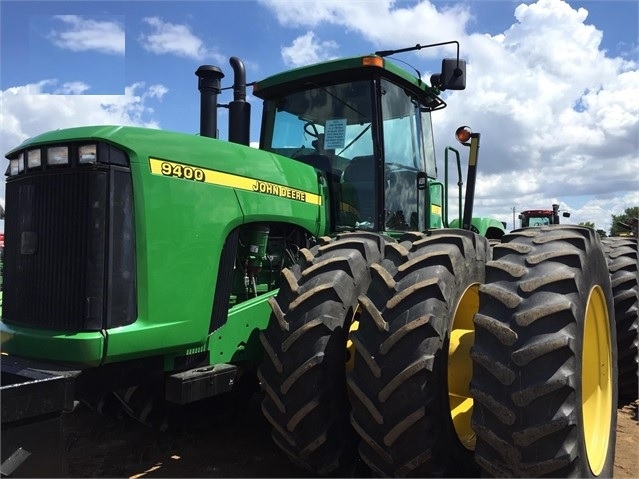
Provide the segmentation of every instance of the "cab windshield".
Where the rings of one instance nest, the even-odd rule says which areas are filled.
[[[375,230],[389,229],[398,230],[416,229],[423,224],[423,197],[418,194],[416,176],[419,172],[428,172],[431,177],[436,175],[434,159],[432,133],[429,113],[421,112],[418,98],[397,85],[383,79],[378,81],[364,80],[324,86],[316,85],[310,89],[289,94],[265,103],[264,135],[261,148],[311,165],[325,172],[333,185],[335,230],[356,228]],[[375,111],[381,111],[381,125],[374,121]]]
[[[531,226],[542,226],[549,225],[550,223],[550,218],[546,216],[531,216],[529,217],[528,218],[528,225]]]
[[[295,93],[280,98],[273,104],[266,107],[275,107],[275,113],[272,118],[272,136],[268,145],[262,145],[267,150],[302,161],[316,163],[324,157],[324,166],[343,171],[354,157],[365,155],[373,155],[371,100],[371,84],[368,80],[327,86],[318,86],[313,89]]]

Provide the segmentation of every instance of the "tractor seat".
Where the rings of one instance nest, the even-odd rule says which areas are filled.
[[[342,223],[349,224],[353,226],[357,223],[367,222],[374,223],[375,209],[374,181],[375,175],[375,160],[373,155],[354,157],[344,170],[342,177],[342,200],[341,213]]]

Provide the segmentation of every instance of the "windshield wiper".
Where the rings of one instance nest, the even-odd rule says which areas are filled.
[[[367,127],[362,130],[356,137],[337,154],[337,156],[341,156],[341,154],[345,151],[364,135],[364,133],[370,129],[373,123],[369,123]]]

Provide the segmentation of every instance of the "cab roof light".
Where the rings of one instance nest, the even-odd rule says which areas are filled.
[[[366,57],[362,57],[362,65],[365,66],[369,66],[383,68],[384,64],[384,59],[378,56],[364,56]]]

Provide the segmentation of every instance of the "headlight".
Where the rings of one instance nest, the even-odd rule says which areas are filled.
[[[89,145],[84,145],[80,146],[78,151],[79,155],[79,163],[81,164],[96,163],[97,159],[97,144],[91,144]]]
[[[69,158],[68,147],[64,146],[59,146],[55,147],[51,147],[47,148],[47,165],[57,165],[68,164]]]
[[[41,166],[41,152],[40,148],[35,150],[29,150],[27,153],[27,164],[28,168],[36,168]]]

